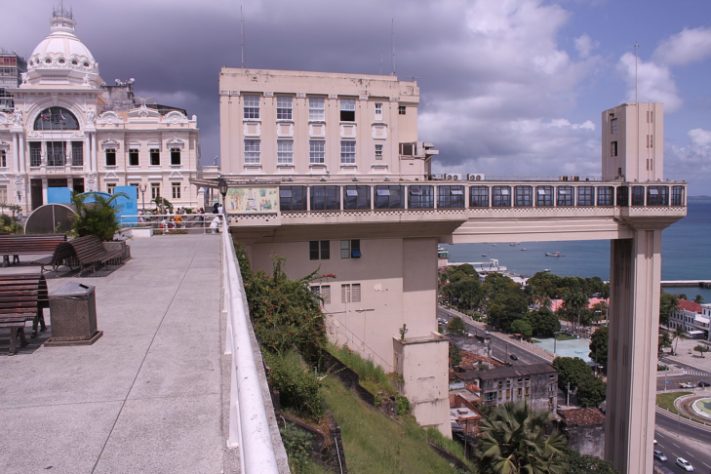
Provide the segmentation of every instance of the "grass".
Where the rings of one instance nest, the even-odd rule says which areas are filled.
[[[679,414],[674,405],[674,401],[678,398],[682,396],[688,395],[692,392],[671,392],[658,394],[657,393],[656,400],[657,405],[673,413]]]
[[[563,333],[559,333],[556,339],[559,341],[561,341],[577,339],[576,337],[568,334]]]
[[[326,402],[341,429],[347,465],[350,472],[379,474],[409,472],[446,473],[457,473],[456,469],[451,466],[427,445],[427,433],[410,417],[405,417],[401,423],[397,423],[368,405],[347,389],[334,377],[329,376],[324,380],[323,391]]]
[[[388,375],[379,367],[372,362],[362,358],[357,354],[344,347],[339,347],[329,344],[326,349],[345,365],[358,374],[361,385],[373,394],[376,394],[381,391],[391,394],[397,393],[397,391]]]

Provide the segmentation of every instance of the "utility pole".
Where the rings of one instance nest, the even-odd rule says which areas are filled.
[[[571,383],[569,382],[567,383],[566,398],[566,405],[569,406],[570,404],[569,400],[570,396],[570,387]]]

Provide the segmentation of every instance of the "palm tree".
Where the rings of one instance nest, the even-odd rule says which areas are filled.
[[[108,199],[97,193],[73,193],[72,198],[72,202],[77,214],[72,226],[72,231],[76,236],[93,235],[97,236],[102,240],[107,241],[112,240],[115,233],[119,228],[119,224],[116,217],[116,211],[111,204],[120,197],[128,197],[123,193],[115,193]],[[93,200],[87,203],[86,200],[91,196]]]
[[[477,457],[484,471],[499,474],[525,474],[562,473],[566,471],[567,461],[565,450],[567,443],[565,437],[553,428],[549,413],[531,411],[527,405],[522,403],[514,404],[508,403],[494,409],[480,424],[480,436],[477,448]]]
[[[683,330],[678,324],[674,330],[674,335],[673,339],[674,343],[674,349],[673,351],[675,356],[677,354],[677,350],[678,342],[680,338],[683,334]]]

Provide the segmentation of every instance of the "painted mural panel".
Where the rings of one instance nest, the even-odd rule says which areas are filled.
[[[246,214],[277,213],[279,210],[279,196],[277,187],[250,187],[248,188],[230,188],[226,196],[226,213],[231,214]]]

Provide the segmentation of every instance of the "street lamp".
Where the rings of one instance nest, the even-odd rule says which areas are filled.
[[[139,185],[139,189],[141,193],[142,201],[142,210],[145,214],[145,193],[147,189],[147,184],[143,183]]]
[[[218,189],[221,195],[222,195],[223,215],[225,214],[226,202],[226,196],[228,189],[228,184],[226,180],[222,177],[221,176],[218,180]]]

